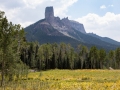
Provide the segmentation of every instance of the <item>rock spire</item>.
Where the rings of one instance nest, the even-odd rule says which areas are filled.
[[[52,6],[48,7],[46,7],[45,12],[45,19],[49,22],[53,22],[54,20],[54,10]]]

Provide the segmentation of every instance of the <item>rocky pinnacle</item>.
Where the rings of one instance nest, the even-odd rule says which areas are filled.
[[[46,7],[45,12],[45,19],[49,22],[53,22],[54,20],[54,10],[52,6],[48,7]]]

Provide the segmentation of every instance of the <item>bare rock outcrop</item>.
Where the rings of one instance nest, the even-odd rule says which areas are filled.
[[[84,28],[83,24],[80,23],[72,20],[70,20],[70,23],[73,28],[83,33],[87,33],[86,32]]]
[[[54,10],[52,6],[50,7],[46,7],[45,12],[45,18],[47,22],[52,23],[54,22]]]

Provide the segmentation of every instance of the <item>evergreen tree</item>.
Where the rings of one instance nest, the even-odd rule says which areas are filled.
[[[82,70],[84,65],[84,68],[88,66],[87,63],[88,65],[87,57],[88,59],[88,51],[87,47],[83,46],[82,46],[79,54],[81,63],[81,68]]]
[[[58,62],[59,52],[59,48],[57,44],[55,43],[53,44],[52,45],[52,53],[53,53],[51,65],[52,67],[52,69],[57,68],[58,68]]]
[[[21,25],[13,25],[10,21],[10,24],[7,19],[4,15],[4,14],[5,13],[0,11],[0,53],[1,59],[0,57],[1,71],[1,86],[5,85],[4,84],[4,81],[7,80],[8,77],[8,80],[12,80],[14,76],[15,75],[16,75],[20,74],[18,70],[16,70],[19,63],[20,66],[21,65],[23,64],[20,59],[20,46],[22,45],[20,45],[23,40],[24,36],[24,30],[19,26]]]
[[[102,69],[105,61],[106,55],[106,53],[104,49],[100,49],[99,52],[99,57],[98,68],[101,68]]]
[[[66,55],[67,57],[66,44],[64,43],[60,43],[60,47],[59,51],[60,49],[59,53],[58,66],[58,68],[63,69],[63,67],[66,65],[64,65],[66,58],[67,60]]]
[[[68,50],[68,56],[67,54],[68,57],[70,69],[74,69],[74,65],[75,55],[74,48],[69,45],[66,46],[69,47]]]
[[[89,54],[90,63],[91,69],[96,69],[97,67],[97,62],[99,58],[99,56],[97,48],[94,46],[92,47],[91,48]]]
[[[115,51],[115,57],[117,65],[117,69],[118,67],[120,70],[120,48],[117,48]]]
[[[38,50],[38,57],[37,68],[40,70],[45,69],[45,60],[44,49],[44,45],[41,45]]]
[[[109,67],[116,68],[116,64],[115,57],[115,52],[112,50],[110,50],[108,54],[109,63]]]

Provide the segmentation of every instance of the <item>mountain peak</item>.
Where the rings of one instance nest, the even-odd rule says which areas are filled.
[[[46,7],[45,12],[45,17],[46,21],[51,22],[55,21],[54,20],[54,11],[53,6],[49,6],[51,7]]]
[[[58,43],[62,42],[69,43],[74,46],[79,44],[82,43],[89,46],[90,47],[92,45],[98,46],[99,48],[103,48],[103,47],[107,49],[114,49],[118,46],[116,45],[120,45],[118,41],[118,43],[115,43],[117,42],[109,39],[105,40],[106,38],[101,39],[101,36],[100,38],[94,37],[86,33],[85,28],[84,30],[84,25],[78,22],[73,20],[69,20],[69,18],[68,17],[61,19],[59,17],[55,17],[54,14],[54,10],[52,6],[48,7],[46,7],[45,10],[45,18],[25,28],[26,33],[27,32],[26,36],[28,41],[37,41],[41,43],[49,43],[47,42],[52,43],[56,42]]]

